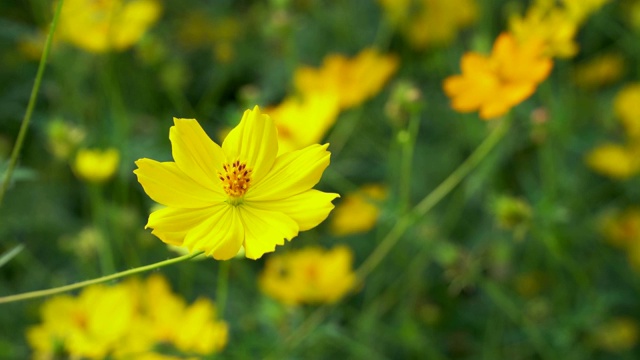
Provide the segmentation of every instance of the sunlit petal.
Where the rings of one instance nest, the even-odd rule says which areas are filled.
[[[239,125],[228,134],[223,143],[222,148],[229,162],[239,160],[246,163],[248,168],[252,170],[252,182],[257,182],[269,172],[275,160],[278,150],[277,131],[273,121],[268,115],[260,113],[260,109],[256,106],[253,110],[246,110]]]
[[[260,201],[284,199],[308,190],[318,183],[321,177],[323,172],[330,162],[330,154],[327,150],[328,144],[323,145],[312,145],[303,149],[283,154],[277,158],[271,170],[263,180],[253,184],[253,186],[247,193],[246,197],[247,201]]]
[[[214,208],[212,214],[207,219],[191,229],[188,233],[184,241],[184,246],[191,250],[200,250],[205,251],[206,255],[212,256],[216,259],[221,260],[226,260],[231,258],[236,255],[241,248],[244,236],[244,230],[240,221],[237,207],[222,204]]]
[[[334,193],[326,193],[312,189],[291,197],[276,201],[259,201],[247,202],[247,205],[256,208],[269,211],[276,211],[284,213],[298,223],[300,232],[313,228],[326,219],[329,213],[334,207],[331,201],[340,196]]]
[[[137,176],[138,180],[143,187],[146,193],[155,201],[166,206],[181,208],[202,208],[221,201],[221,195],[210,188],[204,187],[185,174],[174,162],[159,162],[149,159],[141,159],[135,162],[138,167],[134,172]]]
[[[283,245],[285,239],[289,240],[298,235],[299,228],[298,224],[290,217],[280,212],[263,210],[249,206],[242,206],[240,209],[240,214],[245,231],[245,237],[244,246],[247,258],[258,259],[265,253],[274,251],[277,245]]]
[[[219,178],[218,173],[223,171],[222,165],[227,160],[221,148],[209,138],[197,121],[192,119],[180,119],[174,118],[175,125],[170,128],[170,138],[172,145],[172,155],[178,167],[187,175],[204,187],[210,188],[223,195],[222,187]]]

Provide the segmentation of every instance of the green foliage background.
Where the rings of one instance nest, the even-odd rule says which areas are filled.
[[[143,229],[151,203],[133,176],[134,160],[143,157],[170,161],[168,130],[174,117],[197,118],[212,137],[237,122],[245,108],[275,104],[291,91],[292,73],[298,65],[319,65],[325,55],[335,52],[351,55],[372,45],[400,56],[400,67],[392,82],[377,96],[360,107],[343,112],[328,138],[333,161],[317,188],[345,194],[368,182],[384,182],[392,191],[376,229],[361,235],[333,237],[324,225],[302,234],[277,252],[318,244],[326,248],[343,243],[354,249],[356,268],[363,262],[398,219],[404,205],[400,200],[400,164],[407,118],[391,119],[384,112],[394,84],[405,80],[421,91],[418,108],[419,129],[413,154],[410,201],[414,205],[448,176],[486,136],[495,124],[479,120],[476,114],[461,115],[451,110],[440,85],[445,77],[459,72],[460,56],[468,50],[488,51],[496,35],[505,29],[508,11],[525,6],[519,1],[481,0],[478,21],[448,46],[415,51],[386,24],[375,1],[167,1],[161,19],[134,49],[97,56],[60,43],[54,47],[17,173],[0,210],[0,253],[24,243],[24,250],[0,269],[0,296],[57,286],[101,275],[94,251],[79,252],[72,239],[87,225],[101,226],[113,245],[116,269],[129,269],[175,256],[160,241]],[[593,173],[584,165],[584,154],[601,142],[623,138],[612,112],[612,98],[623,84],[638,80],[640,69],[640,30],[630,27],[620,2],[614,1],[590,18],[579,33],[580,54],[574,59],[555,61],[553,73],[532,98],[512,110],[509,133],[465,180],[407,232],[356,292],[334,306],[286,308],[261,294],[255,280],[265,261],[231,260],[228,301],[224,316],[231,328],[229,344],[219,358],[516,359],[632,359],[639,356],[637,348],[609,353],[597,347],[597,328],[611,318],[622,316],[639,321],[638,278],[623,252],[606,244],[598,230],[598,218],[603,212],[640,204],[639,178],[616,182]],[[0,159],[7,160],[19,128],[38,64],[17,50],[19,40],[45,29],[53,14],[49,1],[0,2]],[[56,160],[47,147],[47,124],[58,117],[87,129],[86,146],[119,148],[122,158],[117,176],[100,190],[77,180],[67,162]],[[187,48],[178,35],[188,16],[199,11],[214,22],[229,16],[241,24],[240,36],[234,41],[235,55],[230,63],[217,62],[209,47]],[[0,305],[0,358],[21,359],[30,356],[23,330],[39,322],[38,310],[43,299]],[[215,299],[220,264],[213,260],[183,263],[160,270],[185,299],[207,296]],[[623,53],[627,66],[623,79],[596,90],[580,90],[572,81],[576,65],[605,51]],[[519,198],[531,207],[531,216],[519,233],[499,227],[495,207],[503,195]],[[515,290],[519,275],[538,273],[541,288],[537,295],[525,296]],[[549,120],[541,124],[531,120],[532,111],[540,107],[548,110]],[[105,213],[108,224],[97,225],[94,214]]]

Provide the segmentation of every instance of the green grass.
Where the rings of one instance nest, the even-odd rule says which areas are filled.
[[[292,91],[292,75],[299,65],[319,66],[325,54],[339,52],[351,56],[371,45],[400,57],[400,69],[379,94],[359,107],[344,111],[327,137],[332,161],[317,189],[345,194],[370,182],[386,183],[391,191],[376,227],[367,233],[343,237],[332,236],[326,222],[277,249],[276,253],[313,245],[347,244],[354,252],[354,267],[367,277],[360,288],[336,304],[287,308],[259,292],[256,280],[265,260],[235,259],[223,264],[212,259],[182,263],[156,270],[168,278],[174,290],[190,302],[200,296],[226,301],[224,316],[231,329],[229,343],[219,358],[516,359],[635,359],[640,354],[637,346],[612,352],[596,346],[597,328],[614,317],[628,317],[638,324],[639,278],[623,251],[608,244],[598,229],[603,212],[640,205],[640,183],[637,176],[624,181],[599,176],[585,166],[584,155],[600,143],[623,140],[623,130],[613,115],[612,100],[618,90],[640,77],[640,29],[631,27],[619,1],[608,4],[585,23],[576,38],[582,50],[574,59],[556,60],[552,74],[532,97],[512,110],[507,120],[484,122],[475,113],[462,115],[452,110],[441,86],[443,78],[459,73],[460,55],[472,49],[487,49],[505,25],[510,1],[479,1],[480,19],[448,45],[417,52],[385,23],[376,1],[306,1],[234,2],[167,2],[159,21],[134,48],[120,52],[92,55],[63,42],[54,44],[11,181],[0,205],[0,296],[60,286],[102,276],[99,251],[81,248],[74,240],[86,226],[95,226],[111,248],[113,268],[120,272],[178,256],[143,228],[152,203],[132,174],[136,158],[172,160],[168,132],[173,117],[197,118],[211,137],[219,141],[218,132],[236,124],[246,107],[274,105]],[[0,174],[6,175],[39,64],[19,51],[19,39],[46,30],[54,11],[48,1],[33,0],[23,3],[0,3]],[[48,144],[47,127],[57,118],[86,130],[86,147],[116,147],[122,155],[117,176],[101,187],[90,187],[75,177],[68,161],[56,159]],[[188,48],[179,37],[180,28],[195,11],[216,22],[229,16],[241,24],[231,63],[217,62],[209,44]],[[44,298],[0,305],[0,358],[23,359],[31,355],[23,330],[40,322],[38,310]],[[572,80],[576,64],[610,50],[624,55],[627,66],[622,79],[591,91],[578,88]],[[501,228],[496,215],[496,200],[505,197],[520,198],[532,211],[519,231]],[[409,83],[421,92],[421,99],[406,117],[391,120],[384,111],[397,83]],[[517,291],[519,275],[537,273],[540,289],[530,296]],[[532,122],[532,111],[542,108],[548,112],[548,122]],[[477,158],[470,154],[484,141],[496,141]],[[474,166],[455,172],[471,155]]]

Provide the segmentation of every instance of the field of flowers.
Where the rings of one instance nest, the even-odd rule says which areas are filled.
[[[0,359],[619,359],[640,359],[640,0],[271,0],[267,1],[29,0],[0,3]]]

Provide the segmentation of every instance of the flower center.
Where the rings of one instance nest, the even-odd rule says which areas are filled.
[[[238,199],[244,196],[250,185],[252,170],[247,168],[246,163],[242,163],[237,160],[231,164],[223,164],[224,174],[219,172],[218,175],[223,184],[223,188],[229,196],[234,204],[237,203]]]

